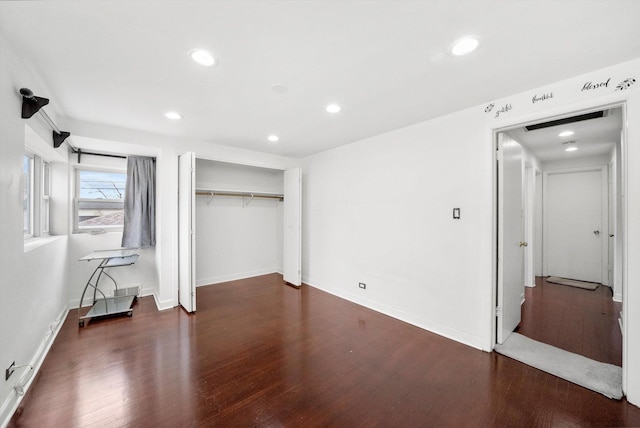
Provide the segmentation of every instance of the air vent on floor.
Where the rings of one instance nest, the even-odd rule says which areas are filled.
[[[531,131],[555,126],[564,125],[571,123],[600,118],[605,117],[607,112],[605,111],[598,111],[570,117],[555,120],[546,122],[529,125],[524,127],[527,131]]]

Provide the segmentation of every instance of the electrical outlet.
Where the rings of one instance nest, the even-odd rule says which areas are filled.
[[[15,364],[15,360],[14,362],[12,362],[10,366],[6,369],[5,374],[5,380],[8,380],[11,376],[15,370],[14,368]]]
[[[359,288],[364,289],[366,289],[366,284],[361,282],[359,284]]]

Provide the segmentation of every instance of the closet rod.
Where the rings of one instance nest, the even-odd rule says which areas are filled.
[[[243,197],[266,198],[284,200],[284,196],[275,194],[264,194],[245,192],[246,193],[234,192],[228,192],[206,191],[196,191],[196,195],[209,196],[228,196]]]

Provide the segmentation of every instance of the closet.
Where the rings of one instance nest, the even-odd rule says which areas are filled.
[[[284,171],[253,167],[206,160],[196,158],[196,286],[211,284],[277,272],[282,274]]]
[[[300,238],[301,178],[300,169],[282,170],[265,168],[197,158],[192,152],[180,156],[179,169],[180,181],[179,208],[179,252],[180,278],[179,303],[189,312],[196,311],[195,286],[205,285],[245,278],[276,272],[282,273],[286,282],[296,286],[300,286]]]

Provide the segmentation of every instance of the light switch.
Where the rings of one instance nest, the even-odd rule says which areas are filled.
[[[453,219],[460,219],[460,208],[453,208]]]

